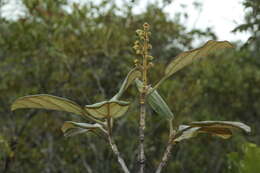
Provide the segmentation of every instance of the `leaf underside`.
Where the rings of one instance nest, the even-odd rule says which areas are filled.
[[[76,114],[79,115],[83,115],[83,108],[75,102],[64,98],[51,95],[44,94],[41,94],[37,95],[32,95],[21,97],[14,101],[14,102],[11,106],[11,110],[13,111],[17,109],[33,108],[38,109],[43,109],[54,110],[63,111]]]
[[[124,81],[121,86],[119,92],[110,100],[118,100],[126,90],[131,84],[135,79],[141,77],[141,73],[137,68],[133,68],[127,75]]]
[[[71,121],[68,121],[64,123],[61,129],[64,134],[65,137],[69,137],[74,136],[78,134],[80,134],[92,131],[93,130],[95,130],[101,127],[99,126],[101,125],[97,124],[80,123],[79,123]]]
[[[71,137],[76,135],[86,133],[91,131],[88,129],[76,128],[72,128],[74,129],[70,129],[65,132],[64,133],[64,137]]]
[[[109,101],[105,101],[98,103],[90,105],[86,105],[85,108],[86,111],[92,116],[98,118],[111,118],[109,117],[116,118],[121,117],[122,115],[126,113],[129,107],[129,102],[119,101],[115,100],[111,100]]]
[[[187,125],[182,125],[180,126],[178,131],[174,140],[174,142],[179,142],[185,139],[188,139],[196,136],[200,133],[206,133],[223,138],[223,139],[227,139],[231,137],[233,133],[232,134],[232,129],[239,129],[244,131],[248,133],[251,132],[251,128],[245,124],[240,122],[224,121],[203,121],[199,122],[194,122],[190,123]]]
[[[215,128],[213,127],[218,128],[235,128],[240,129],[248,133],[249,133],[251,132],[251,128],[247,125],[243,123],[239,122],[227,121],[197,121],[199,122],[195,122],[189,123],[190,126],[195,127],[208,127]]]
[[[190,51],[188,51],[181,53],[177,56],[176,56],[174,60],[170,62],[170,64],[166,67],[165,74],[166,76],[170,76],[184,67],[190,64],[196,59],[198,59],[206,56],[221,49],[226,48],[233,48],[232,44],[227,41],[215,41],[211,40],[209,41],[201,47]]]

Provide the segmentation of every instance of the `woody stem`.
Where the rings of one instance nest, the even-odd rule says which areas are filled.
[[[139,143],[140,141],[139,148],[139,160],[140,168],[139,173],[144,173],[145,163],[144,143],[145,133],[144,135],[145,126],[146,108],[145,109],[146,104],[147,86],[147,74],[148,64],[147,59],[148,51],[148,36],[146,31],[145,34],[145,38],[143,48],[143,54],[142,75],[142,80],[143,86],[142,90],[140,94],[140,110],[139,129]]]

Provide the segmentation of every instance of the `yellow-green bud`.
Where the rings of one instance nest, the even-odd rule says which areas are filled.
[[[134,43],[135,45],[139,45],[141,43],[139,41],[135,41]]]
[[[143,26],[144,30],[146,30],[146,31],[150,29],[150,25],[148,23],[144,23]]]
[[[139,36],[143,35],[143,30],[139,29],[137,30],[136,31],[137,35]]]
[[[143,53],[139,50],[136,50],[136,54],[141,54]]]
[[[143,35],[141,36],[140,37],[141,40],[145,40],[145,38]]]
[[[154,58],[154,57],[150,55],[149,54],[147,58],[150,60],[153,60]]]
[[[139,45],[135,45],[134,44],[133,49],[137,50],[141,47]]]
[[[154,65],[151,61],[148,65],[150,68],[154,67]]]

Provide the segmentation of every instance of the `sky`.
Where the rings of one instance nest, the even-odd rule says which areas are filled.
[[[219,40],[239,41],[245,42],[249,37],[249,33],[239,33],[235,34],[231,32],[238,24],[242,24],[244,20],[244,15],[245,11],[242,4],[242,0],[174,0],[171,4],[165,7],[165,12],[168,13],[169,17],[173,19],[176,14],[180,12],[186,12],[189,16],[187,19],[183,17],[180,22],[186,26],[190,30],[195,28],[200,29],[206,29],[207,27],[211,27],[218,37]],[[22,15],[22,11],[19,4],[19,0],[8,0],[9,4],[3,9],[4,15],[10,18],[15,18],[20,15]],[[149,3],[156,2],[160,5],[161,0],[139,0],[138,5],[134,10],[135,13],[140,13],[145,10],[145,6]],[[201,10],[194,8],[196,7],[192,4],[196,1],[202,3]],[[119,5],[123,5],[123,0],[115,0]],[[79,2],[90,1],[88,0],[70,0]],[[184,9],[183,6],[187,6]]]
[[[245,10],[242,4],[242,0],[174,0],[171,4],[165,8],[165,12],[167,12],[172,19],[176,13],[183,12],[187,12],[189,17],[187,19],[183,18],[181,19],[181,23],[188,27],[188,31],[195,28],[200,29],[206,29],[207,27],[211,27],[218,37],[219,40],[239,41],[246,42],[249,37],[249,33],[238,33],[236,34],[231,32],[235,27],[244,22],[244,18]],[[154,2],[157,0],[140,0],[140,6],[134,11],[138,12],[143,11],[148,3]],[[195,2],[200,2],[202,5],[200,10],[195,8],[193,4]],[[183,8],[184,5],[187,8]]]

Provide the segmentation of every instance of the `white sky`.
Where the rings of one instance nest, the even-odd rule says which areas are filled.
[[[244,16],[245,12],[244,8],[242,4],[243,0],[174,0],[171,4],[164,9],[172,19],[176,13],[180,12],[184,12],[188,13],[188,19],[182,18],[181,23],[188,27],[189,30],[196,28],[199,29],[206,29],[207,27],[211,27],[218,37],[219,40],[240,41],[245,42],[249,37],[249,33],[238,33],[236,34],[231,32],[238,24],[242,24],[244,20]],[[137,12],[143,11],[145,9],[145,5],[152,2],[156,2],[156,0],[141,0],[139,8],[134,10]],[[199,13],[199,10],[195,8],[193,4],[195,2],[200,2],[202,5],[202,9]],[[182,5],[186,5],[186,8],[183,8]],[[158,5],[160,4],[160,0],[159,1]]]
[[[231,32],[237,25],[243,23],[244,15],[245,11],[242,5],[242,0],[173,0],[173,3],[172,3],[164,9],[169,15],[172,19],[176,13],[181,12],[185,12],[189,15],[188,19],[181,18],[181,23],[188,27],[189,30],[194,28],[201,29],[206,29],[207,27],[211,27],[221,41],[222,40],[236,41],[240,40],[244,42],[248,39],[249,35],[248,33],[241,33],[235,34]],[[17,7],[19,7],[19,0],[7,0],[11,3],[4,10],[6,16],[13,18],[18,15],[22,15],[21,9]],[[148,3],[156,2],[160,5],[161,0],[139,0],[139,5],[134,10],[135,14],[144,11],[145,7]],[[200,11],[194,7],[193,2],[198,2],[202,3],[202,10]],[[122,0],[115,0],[119,5],[122,4]],[[71,0],[80,2],[78,1],[84,2],[90,0]],[[182,8],[182,5],[186,5],[186,8]],[[92,2],[100,1],[96,0]]]

